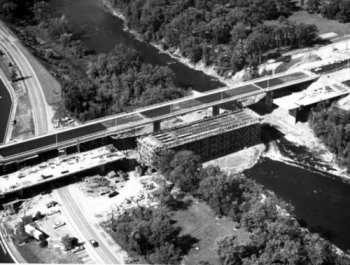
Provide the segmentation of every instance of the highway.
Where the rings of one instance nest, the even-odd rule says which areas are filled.
[[[84,237],[86,244],[90,244],[88,241],[92,239],[96,240],[100,245],[96,248],[92,248],[88,247],[89,250],[93,252],[94,256],[98,257],[100,263],[107,264],[121,264],[124,262],[119,261],[115,255],[103,242],[99,234],[95,232],[95,231],[85,217],[79,206],[77,205],[69,190],[67,186],[62,188],[58,189],[58,193],[61,199],[63,204],[71,218],[71,220],[75,223],[74,227],[78,228],[81,233]]]
[[[330,64],[310,69],[311,72],[318,74],[326,74],[334,72],[340,70],[344,68],[348,68],[350,64],[350,59],[344,59],[344,60]]]
[[[38,80],[34,71],[27,59],[15,44],[16,40],[0,29],[0,42],[2,43],[9,54],[12,57],[19,69],[25,79],[20,82],[24,82],[28,91],[29,96],[32,107],[34,124],[35,128],[35,135],[37,136],[45,134],[49,132],[49,127],[48,125],[50,121],[47,113],[45,100],[40,83]]]
[[[69,146],[75,145],[78,138],[81,142],[95,139],[103,136],[114,135],[129,130],[150,124],[156,121],[160,121],[195,111],[226,103],[248,98],[265,93],[269,91],[295,85],[316,79],[318,75],[303,71],[293,71],[249,81],[236,86],[221,88],[204,93],[137,109],[132,112],[119,114],[91,121],[77,127],[68,129],[23,141],[0,146],[0,154],[3,158],[0,157],[0,164],[5,163],[33,155],[44,151],[62,148]]]

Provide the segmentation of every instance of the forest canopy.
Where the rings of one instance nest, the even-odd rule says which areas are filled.
[[[122,44],[118,44],[109,54],[99,54],[94,61],[89,62],[87,72],[88,78],[82,81],[77,79],[65,81],[63,85],[65,107],[78,118],[83,121],[90,120],[96,118],[129,110],[135,107],[140,107],[158,103],[174,99],[179,98],[185,95],[185,90],[175,86],[173,79],[175,75],[169,67],[153,66],[149,64],[145,64],[141,55],[136,51]]]
[[[342,23],[348,23],[350,20],[350,1],[346,0],[308,0],[306,4],[306,10],[310,13],[320,14],[324,17],[328,19],[335,19]]]
[[[196,0],[179,0],[175,1],[165,0],[132,1],[126,0],[107,0],[110,5],[125,16],[127,26],[135,30],[148,42],[155,42],[171,52],[177,52],[188,58],[194,63],[202,62],[206,66],[215,66],[219,74],[229,76],[242,69],[246,66],[255,67],[263,60],[263,56],[269,52],[275,56],[278,55],[278,50],[309,46],[317,39],[318,30],[315,25],[288,21],[286,18],[291,12],[293,5],[290,0],[214,0],[210,1]]]

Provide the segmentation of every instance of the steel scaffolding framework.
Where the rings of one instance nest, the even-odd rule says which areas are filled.
[[[171,149],[176,151],[185,150],[190,150],[200,155],[203,161],[231,153],[256,144],[260,142],[260,132],[261,122],[259,117],[254,113],[248,109],[244,109],[230,113],[184,125],[167,131],[162,131],[158,133],[138,139],[138,149],[141,161],[154,168],[158,168],[159,164],[159,155],[161,151]]]

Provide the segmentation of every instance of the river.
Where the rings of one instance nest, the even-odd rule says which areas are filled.
[[[4,142],[5,138],[4,140],[7,125],[11,109],[12,102],[10,94],[0,77],[0,144]]]
[[[277,145],[283,155],[291,158],[296,161],[294,166],[281,162],[263,158],[252,168],[245,171],[245,175],[255,180],[274,192],[281,197],[295,206],[295,212],[298,219],[302,219],[307,223],[309,228],[318,229],[340,248],[344,249],[350,249],[350,212],[347,208],[350,204],[350,185],[339,178],[332,175],[323,173],[313,168],[320,162],[313,158],[312,154],[308,153],[305,149],[297,147],[287,141],[282,139]],[[107,53],[117,44],[122,43],[139,51],[147,63],[162,65],[168,65],[175,73],[177,83],[186,87],[191,87],[195,90],[202,92],[217,88],[224,85],[199,71],[194,70],[175,60],[166,54],[162,53],[152,46],[139,41],[130,33],[124,29],[122,20],[108,12],[103,5],[102,0],[51,0],[50,3],[56,15],[65,15],[72,25],[75,31],[79,32],[87,48],[92,49],[99,53]]]

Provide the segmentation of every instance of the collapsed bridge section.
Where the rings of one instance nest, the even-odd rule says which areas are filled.
[[[163,131],[144,137],[138,139],[138,150],[140,155],[140,159],[149,166],[155,168],[159,168],[160,151],[171,149],[176,151],[183,150],[190,150],[201,156],[202,160],[204,161],[240,150],[247,147],[257,144],[260,140],[260,134],[261,120],[255,113],[248,109],[241,109],[241,110],[202,120],[174,128],[168,131]]]

